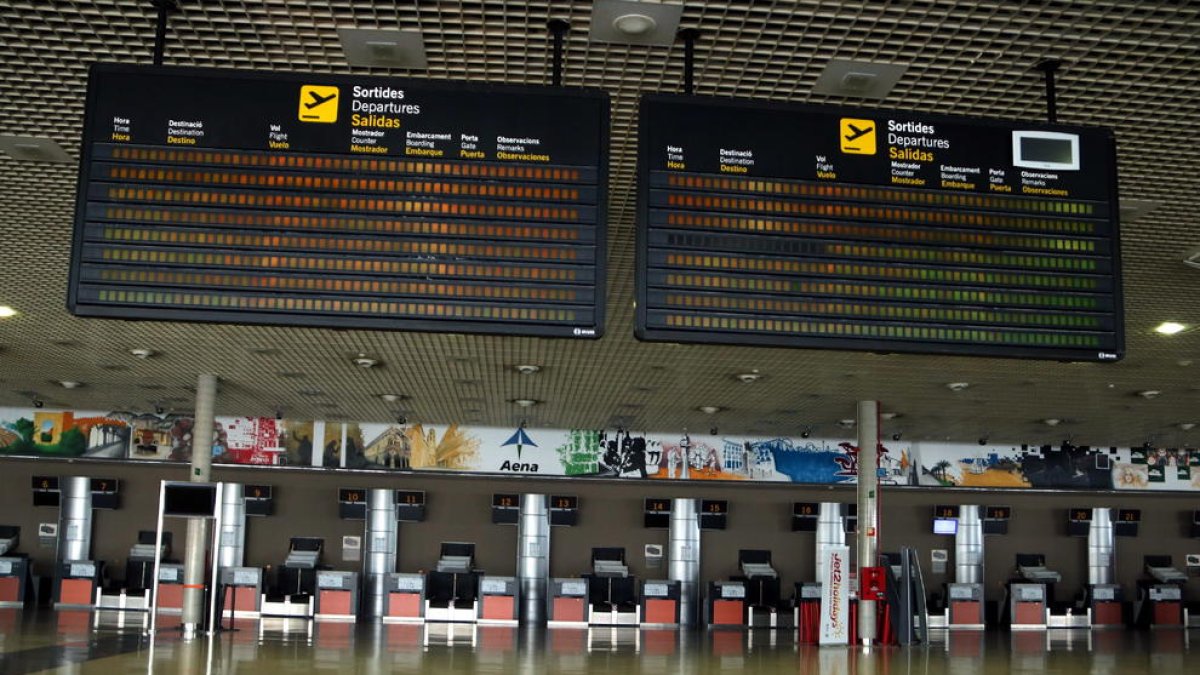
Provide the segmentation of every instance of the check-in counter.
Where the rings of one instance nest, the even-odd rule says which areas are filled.
[[[513,577],[501,577],[484,575],[480,580],[480,594],[479,623],[488,624],[513,625],[517,624],[517,580]]]
[[[587,626],[587,607],[588,585],[587,580],[576,578],[553,578],[550,583],[550,603],[548,615],[548,625],[569,626]]]
[[[316,588],[314,612],[315,620],[342,621],[356,621],[358,614],[358,603],[359,593],[358,574],[354,572],[325,570],[316,572]]]
[[[0,608],[20,608],[24,606],[29,585],[30,566],[28,558],[23,556],[0,557]]]
[[[709,583],[708,602],[708,610],[709,626],[745,626],[745,607],[746,589],[743,581],[717,581]]]
[[[649,627],[669,627],[678,626],[680,619],[681,582],[665,580],[648,580],[643,583],[641,596],[642,602],[642,625]]]
[[[257,618],[270,612],[265,611],[266,600],[263,584],[263,569],[255,567],[230,567],[221,569],[218,578],[223,591],[221,614],[222,618]],[[281,611],[273,615],[294,616]]]
[[[168,614],[181,614],[183,605],[183,591],[184,565],[175,563],[160,563],[157,591],[158,595],[157,602],[157,609],[159,613]]]
[[[425,576],[421,574],[389,573],[386,578],[385,610],[383,619],[384,623],[423,623],[425,619]]]
[[[55,609],[78,609],[91,608],[94,604],[97,591],[100,587],[104,565],[101,561],[59,561],[55,578],[53,596]]]

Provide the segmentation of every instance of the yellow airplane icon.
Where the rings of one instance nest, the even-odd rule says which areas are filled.
[[[840,122],[840,148],[843,153],[862,155],[874,155],[876,151],[876,138],[873,133],[876,127],[874,121],[870,120],[850,118],[842,118]]]
[[[300,90],[300,96],[298,110],[298,117],[300,121],[305,122],[332,123],[337,121],[338,111],[337,99],[340,91],[337,86],[303,85]]]

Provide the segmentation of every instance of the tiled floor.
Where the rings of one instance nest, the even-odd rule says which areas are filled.
[[[185,642],[167,619],[153,641],[145,636],[138,621],[118,628],[109,616],[98,629],[91,613],[22,613],[0,609],[0,675],[42,672],[79,673],[365,673],[564,673],[571,674],[756,672],[825,675],[876,673],[891,675],[991,675],[1004,672],[1073,675],[1179,674],[1200,672],[1200,647],[1190,648],[1190,639],[1200,640],[1199,631],[1059,631],[1015,634],[962,632],[936,635],[929,646],[876,648],[867,653],[853,648],[821,648],[796,644],[787,631],[704,631],[689,633],[659,630],[611,629],[561,629],[526,631],[517,628],[452,625],[421,626],[239,621],[236,631]]]

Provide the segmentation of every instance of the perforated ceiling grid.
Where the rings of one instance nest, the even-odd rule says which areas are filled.
[[[411,419],[567,426],[621,423],[637,427],[793,434],[807,425],[831,434],[836,420],[853,416],[854,400],[870,397],[903,415],[884,426],[912,438],[997,438],[1137,443],[1152,437],[1163,443],[1198,444],[1200,431],[1182,432],[1175,425],[1200,418],[1199,364],[1197,332],[1163,339],[1150,329],[1165,318],[1200,325],[1200,273],[1179,263],[1184,251],[1200,244],[1200,159],[1191,147],[1200,137],[1200,96],[1192,80],[1200,67],[1200,4],[1193,2],[1014,2],[694,2],[685,4],[682,26],[701,29],[695,83],[700,94],[796,101],[845,103],[809,93],[829,58],[847,58],[908,63],[907,73],[881,106],[1026,119],[1043,117],[1042,81],[1030,66],[1048,55],[1063,58],[1059,107],[1063,121],[1113,126],[1119,135],[1122,197],[1162,201],[1152,214],[1123,228],[1129,357],[1118,365],[1087,365],[750,348],[702,347],[639,343],[632,338],[634,161],[637,96],[643,92],[680,90],[683,49],[588,43],[590,2],[387,2],[257,0],[183,3],[169,30],[167,64],[283,70],[348,72],[336,35],[337,27],[398,28],[423,32],[430,67],[416,76],[535,84],[549,81],[548,18],[569,20],[565,82],[606,89],[613,97],[608,335],[595,342],[73,319],[64,309],[75,167],[0,161],[4,200],[0,210],[0,300],[22,313],[0,323],[0,405],[25,405],[35,393],[52,405],[92,408],[188,408],[197,371],[215,371],[222,380],[218,411],[384,420],[402,411]],[[149,62],[154,15],[148,1],[7,2],[0,6],[0,133],[50,136],[77,155],[87,63],[95,61]],[[383,366],[367,372],[349,362],[360,351],[383,360]],[[160,352],[154,359],[134,360],[127,350],[145,346]],[[524,362],[544,366],[538,375],[520,376],[511,367]],[[528,411],[509,402],[520,397],[544,401]],[[951,381],[971,382],[971,389],[954,394],[944,386]],[[744,385],[734,375],[757,370],[763,378]],[[68,392],[55,381],[80,380],[87,386]],[[726,409],[711,417],[694,410],[704,404]],[[1049,416],[1067,421],[1053,430],[1037,421]],[[1147,388],[1164,392],[1151,401],[1134,394]],[[384,392],[407,396],[396,404],[379,399]]]

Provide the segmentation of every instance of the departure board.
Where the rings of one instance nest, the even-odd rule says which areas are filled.
[[[266,73],[97,64],[90,73],[68,304],[80,316],[595,338],[603,332],[609,96],[601,92],[559,88],[516,87],[322,74]]]
[[[1117,361],[1124,353],[1114,136],[1106,129],[985,120],[920,113],[775,104],[667,95],[646,95],[641,100],[636,334],[646,340],[1097,361]]]

